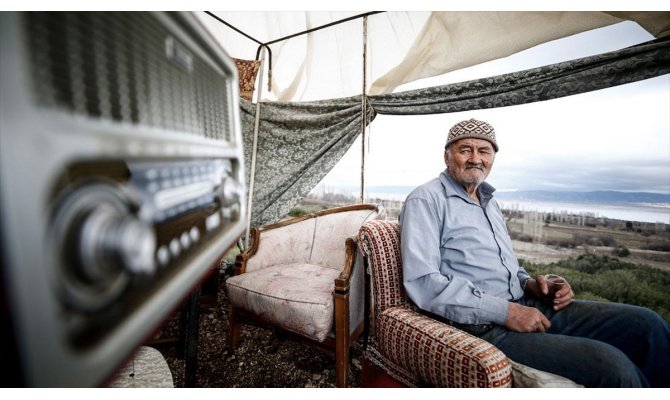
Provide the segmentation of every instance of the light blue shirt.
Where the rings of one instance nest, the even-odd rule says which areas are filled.
[[[404,287],[410,299],[420,308],[458,323],[471,324],[504,324],[507,318],[509,301],[520,299],[523,295],[523,286],[529,278],[528,273],[518,264],[500,207],[492,196],[495,189],[485,181],[479,186],[478,191],[481,204],[469,197],[464,189],[445,170],[436,178],[417,188],[409,194],[399,216]]]

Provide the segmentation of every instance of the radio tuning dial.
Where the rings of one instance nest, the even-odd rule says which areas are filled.
[[[152,275],[157,267],[155,259],[156,239],[152,226],[135,216],[131,210],[131,202],[121,189],[114,185],[105,183],[93,183],[81,187],[69,193],[60,204],[57,210],[53,225],[56,231],[54,237],[60,238],[56,246],[61,256],[61,262],[58,271],[58,276],[64,299],[71,307],[87,312],[95,312],[109,305],[121,295],[134,275]]]
[[[233,178],[228,176],[223,178],[220,187],[219,191],[219,195],[221,202],[222,206],[231,206],[239,202],[241,189],[239,183]]]
[[[80,255],[82,263],[82,271],[85,276],[94,279],[105,279],[107,274],[120,266],[133,274],[153,274],[157,268],[154,259],[156,240],[152,228],[133,216],[127,215],[120,215],[115,208],[107,204],[101,204],[89,214],[82,227],[82,240],[80,250]]]

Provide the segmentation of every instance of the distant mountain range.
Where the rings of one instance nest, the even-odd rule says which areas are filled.
[[[522,190],[520,191],[496,191],[495,197],[501,200],[512,201],[534,201],[553,202],[576,203],[589,203],[612,204],[624,203],[629,204],[638,204],[642,203],[651,204],[670,204],[670,193],[632,192],[610,191],[592,191],[588,192],[566,191],[528,190]],[[402,196],[406,195],[413,190],[413,187],[407,186],[371,186],[365,190],[372,195],[381,194],[387,194],[397,196]]]
[[[670,203],[670,194],[643,192],[598,191],[585,192],[565,191],[528,190],[524,191],[497,191],[495,194],[497,198],[507,200],[543,201],[548,202],[587,203],[614,204],[618,203],[637,204],[641,203],[652,204],[657,204]]]

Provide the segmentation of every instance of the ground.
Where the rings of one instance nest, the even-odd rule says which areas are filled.
[[[517,258],[526,260],[533,263],[548,263],[555,262],[572,257],[576,257],[584,251],[581,249],[574,249],[554,247],[539,243],[533,243],[514,240],[513,243],[513,247]]]
[[[582,254],[589,252],[616,257],[613,252],[613,248],[602,246],[579,246],[575,248],[556,247],[547,245],[540,243],[534,243],[514,240],[513,245],[514,251],[518,258],[534,263],[540,263],[547,264],[570,258],[575,258]],[[626,257],[617,257],[624,262],[636,264],[643,264],[670,271],[670,253],[646,250],[630,249],[631,254]]]
[[[217,294],[217,306],[210,309],[203,309],[199,324],[197,387],[206,388],[231,388],[235,387],[248,388],[331,388],[335,387],[335,367],[334,358],[304,344],[280,338],[268,330],[255,327],[245,327],[240,340],[235,349],[231,349],[227,341],[229,306],[222,286],[228,272],[221,270]],[[154,346],[165,356],[172,373],[175,387],[184,387],[184,361],[179,352],[179,346],[175,343]],[[362,340],[358,340],[351,349],[351,357],[349,387],[360,387],[360,358],[362,354]],[[157,337],[177,336],[179,317],[175,316]]]
[[[305,387],[324,388],[335,387],[334,359],[328,355],[303,344],[280,338],[268,330],[254,327],[246,327],[236,348],[232,350],[227,341],[229,305],[222,285],[231,271],[224,265],[220,271],[216,289],[216,301],[215,305],[202,311],[199,328],[198,366],[196,387],[209,388],[231,388],[235,387],[256,388],[301,388]],[[565,248],[553,247],[538,243],[514,241],[513,245],[518,257],[534,263],[549,263],[576,256],[587,250],[583,248]],[[175,343],[156,346],[164,355],[172,372],[175,387],[184,387],[184,362]],[[352,346],[349,382],[349,387],[360,387],[361,359],[363,352],[363,343],[360,339]],[[175,316],[158,334],[157,338],[174,337],[178,336],[179,317]],[[660,262],[658,266],[668,268],[668,262]],[[624,261],[635,262],[635,258],[626,257]],[[598,251],[598,248],[591,248],[587,251]],[[605,247],[599,251],[612,251]],[[641,260],[649,265],[653,262]]]

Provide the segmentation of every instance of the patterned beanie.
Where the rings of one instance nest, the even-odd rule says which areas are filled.
[[[487,140],[493,145],[493,147],[496,153],[499,149],[496,140],[494,128],[488,123],[474,119],[470,119],[468,120],[462,121],[454,125],[450,130],[445,148],[449,146],[451,143],[464,138],[471,138]]]

